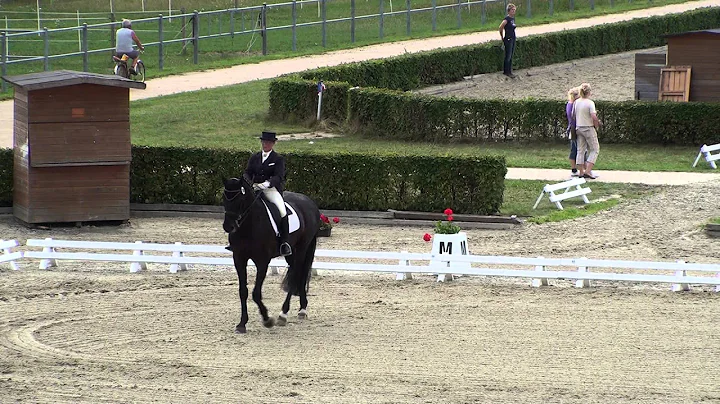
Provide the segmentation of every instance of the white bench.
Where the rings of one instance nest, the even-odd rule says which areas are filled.
[[[2,249],[2,253],[0,256],[0,263],[8,263],[13,270],[18,270],[19,268],[18,264],[14,261],[21,259],[23,257],[23,253],[19,251],[11,251],[20,244],[18,244],[17,240],[0,240],[0,249]]]
[[[713,169],[717,169],[716,160],[720,160],[720,143],[713,145],[709,146],[704,144],[700,149],[700,151],[697,156],[695,161],[691,167],[695,167],[703,155],[705,159]],[[716,154],[712,154],[712,152],[717,152]]]
[[[584,178],[574,178],[570,180],[555,184],[546,184],[532,209],[536,209],[545,194],[549,194],[549,201],[555,203],[558,209],[563,210],[563,208],[560,201],[574,197],[581,196],[583,200],[586,204],[591,203],[585,195],[591,192],[591,188],[584,188],[581,186],[587,182]],[[563,193],[557,194],[554,192],[562,189],[565,189]],[[575,186],[575,190],[571,191],[569,190]]]
[[[313,269],[396,273],[396,279],[403,279],[402,274],[452,274],[532,278],[531,284],[536,287],[548,285],[548,279],[566,279],[575,280],[575,287],[589,287],[591,280],[670,283],[675,291],[688,290],[690,284],[716,285],[715,291],[720,291],[720,264],[696,264],[680,262],[663,262],[607,260],[580,258],[536,258],[501,256],[458,255],[418,253],[333,250],[317,250]],[[146,262],[170,264],[170,272],[186,269],[188,264],[224,265],[232,267],[233,263],[229,252],[222,246],[202,245],[100,242],[44,239],[46,240],[28,240],[27,246],[43,247],[43,251],[27,251],[22,254],[25,258],[41,258],[40,267],[45,269],[55,264],[57,260],[74,260],[131,262],[131,271],[138,272]],[[91,253],[85,252],[56,252],[55,248],[70,248],[116,250],[132,250],[133,254]],[[284,259],[279,258],[271,261],[271,267],[286,267]],[[590,272],[594,268],[609,270],[624,269],[626,272]],[[185,256],[184,253],[210,253],[221,256]],[[151,251],[169,253],[173,255],[151,255],[146,253]],[[343,262],[326,262],[325,258],[341,258]]]

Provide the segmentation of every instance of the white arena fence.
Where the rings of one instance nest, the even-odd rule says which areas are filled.
[[[661,283],[672,284],[672,291],[689,290],[690,285],[715,285],[715,292],[720,291],[720,264],[699,264],[695,263],[609,260],[578,258],[559,258],[432,254],[426,253],[359,251],[336,250],[317,250],[313,270],[334,270],[395,273],[398,280],[411,279],[413,274],[443,274],[531,278],[533,287],[548,286],[548,279],[564,279],[575,280],[575,287],[589,287],[592,280]],[[222,246],[213,245],[165,244],[137,242],[133,243],[59,240],[47,239],[27,239],[26,247],[41,247],[42,251],[11,251],[19,244],[14,240],[0,242],[3,253],[0,257],[0,262],[9,262],[17,270],[16,259],[40,259],[40,269],[46,269],[56,265],[58,260],[122,262],[130,263],[130,272],[137,272],[147,269],[147,263],[168,264],[170,273],[176,273],[194,264],[233,266],[231,253]],[[284,259],[278,258],[271,261],[274,274],[278,267],[287,267]],[[87,251],[66,252],[57,249]],[[326,259],[337,259],[333,263]],[[88,252],[96,249],[101,252]]]

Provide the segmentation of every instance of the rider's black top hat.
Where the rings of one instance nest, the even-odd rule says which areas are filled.
[[[266,141],[277,141],[276,133],[274,132],[263,131],[261,136],[260,139]]]

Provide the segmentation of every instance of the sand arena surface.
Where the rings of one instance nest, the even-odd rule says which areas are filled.
[[[720,402],[720,340],[717,336],[720,295],[700,286],[687,293],[669,293],[669,285],[644,285],[625,283],[597,283],[593,289],[574,289],[571,281],[552,281],[550,288],[530,289],[528,280],[464,277],[439,285],[430,276],[421,276],[412,281],[396,282],[392,274],[364,274],[323,271],[312,281],[308,320],[301,323],[293,316],[286,328],[263,329],[253,302],[246,336],[232,333],[239,316],[236,275],[231,267],[196,267],[172,276],[165,265],[150,265],[148,272],[129,274],[128,264],[64,262],[50,271],[37,270],[38,260],[27,260],[19,271],[0,269],[0,389],[3,402],[151,402],[344,403],[349,402],[412,403],[520,402],[649,403]],[[720,183],[666,188],[646,200],[631,201],[604,213],[573,221],[524,227],[513,231],[468,230],[471,253],[528,256],[671,260],[717,263],[720,259],[719,241],[706,237],[699,226],[720,211],[714,197],[720,190]],[[28,230],[8,216],[0,217],[0,238],[41,238],[222,244],[226,240],[218,220],[181,218],[134,218],[124,226]],[[318,248],[426,252],[431,248],[421,238],[428,229],[362,226],[340,223],[329,238],[322,238]],[[282,297],[277,276],[270,276],[263,294],[272,316],[278,315]],[[294,299],[292,313],[299,307]]]

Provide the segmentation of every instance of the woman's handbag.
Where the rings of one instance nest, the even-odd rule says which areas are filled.
[[[576,124],[575,107],[575,103],[574,101],[571,115],[570,130],[570,139],[574,141],[577,140]]]

